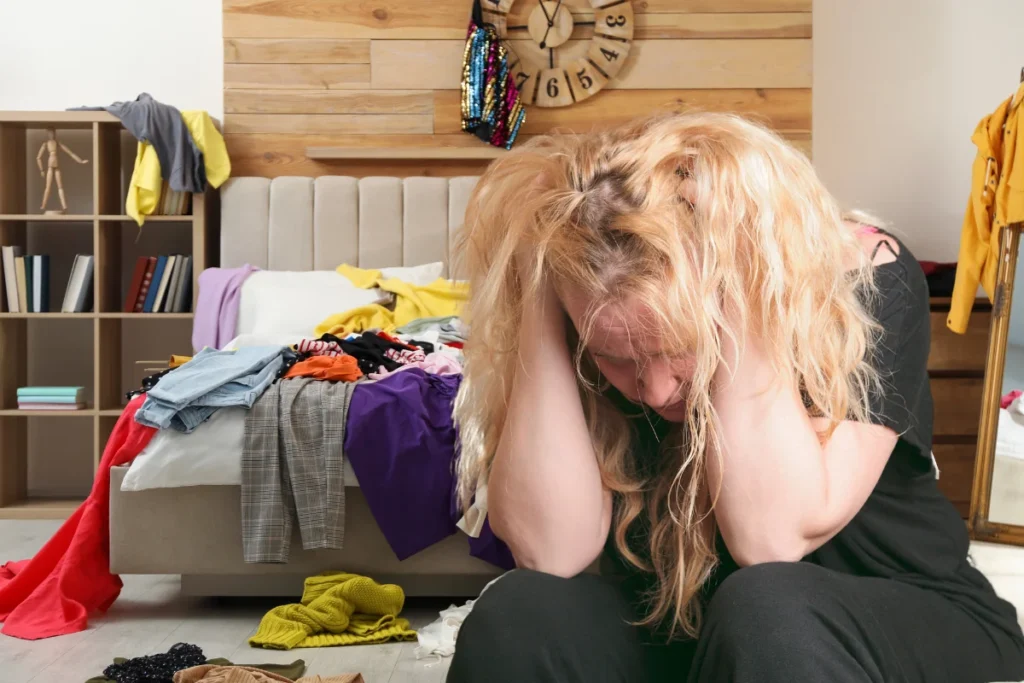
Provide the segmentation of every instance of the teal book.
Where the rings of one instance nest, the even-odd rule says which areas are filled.
[[[45,404],[75,404],[83,402],[79,396],[73,395],[31,395],[29,396],[19,396],[18,399],[19,404],[32,404],[36,403]]]
[[[17,394],[18,398],[29,396],[76,396],[84,392],[84,387],[78,386],[32,386],[28,387],[18,387]]]

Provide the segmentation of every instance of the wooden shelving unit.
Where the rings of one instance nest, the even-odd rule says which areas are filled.
[[[92,421],[92,460],[94,472],[108,437],[122,410],[122,323],[127,319],[151,324],[191,325],[192,313],[140,314],[122,312],[122,292],[131,273],[122,272],[122,231],[138,229],[124,211],[121,175],[122,124],[107,112],[0,112],[0,244],[28,247],[28,237],[38,223],[63,224],[68,231],[89,231],[94,259],[93,312],[81,313],[8,313],[5,294],[0,291],[0,519],[49,519],[66,517],[80,501],[65,499],[33,499],[28,496],[28,419],[51,422],[57,430],[70,419]],[[44,326],[55,320],[81,320],[81,347],[92,346],[92,391],[88,408],[80,411],[25,411],[17,409],[17,388],[28,384],[28,324]],[[26,172],[37,150],[27,150],[28,131],[48,128],[91,131],[92,149],[88,156],[92,177],[92,211],[86,214],[52,215],[30,213],[38,198],[27,197]],[[215,193],[192,195],[192,216],[151,216],[143,230],[167,229],[169,223],[191,225],[189,240],[193,262],[193,311],[199,273],[209,265],[214,239],[210,224],[216,213]],[[51,290],[62,289],[61,275],[51,273]]]
[[[323,161],[342,160],[489,160],[498,158],[508,153],[506,150],[481,143],[479,147],[425,147],[421,148],[407,147],[337,147],[311,146],[306,148],[306,158]]]

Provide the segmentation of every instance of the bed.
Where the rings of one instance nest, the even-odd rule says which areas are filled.
[[[135,491],[121,491],[128,467],[111,469],[110,528],[110,556],[112,572],[124,574],[181,574],[183,592],[193,595],[295,595],[307,575],[330,569],[341,569],[400,584],[411,595],[475,596],[500,570],[468,554],[466,538],[461,532],[399,563],[375,522],[351,470],[346,473],[345,549],[306,551],[294,540],[287,564],[246,564],[242,557],[240,487],[230,480],[182,481],[184,485]],[[344,262],[368,269],[442,262],[446,277],[456,278],[458,273],[451,265],[451,250],[476,178],[376,177],[359,179],[336,176],[313,178],[234,178],[221,189],[220,264],[226,268],[248,264],[273,271],[324,271]]]

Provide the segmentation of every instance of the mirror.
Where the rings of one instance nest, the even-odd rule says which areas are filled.
[[[1024,545],[1024,392],[1024,290],[1015,291],[1015,282],[1024,287],[1024,260],[1017,258],[1023,226],[1018,224],[1007,227],[1002,234],[986,369],[970,518],[974,538],[981,540]]]

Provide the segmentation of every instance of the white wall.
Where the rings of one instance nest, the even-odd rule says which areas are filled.
[[[136,97],[140,92],[148,92],[159,100],[182,109],[205,109],[218,119],[223,117],[223,64],[221,4],[220,0],[49,0],[0,0],[0,109],[59,110],[75,106],[107,104]]]
[[[975,149],[969,139],[981,117],[990,112],[1016,88],[1024,61],[1024,1],[1010,0],[814,0],[813,156],[823,180],[845,205],[871,211],[890,221],[919,259],[953,261],[957,258],[960,228],[969,193],[970,171]]]

